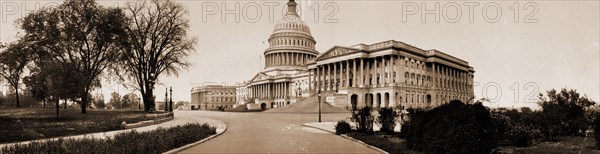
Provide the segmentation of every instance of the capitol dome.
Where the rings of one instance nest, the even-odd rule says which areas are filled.
[[[284,17],[278,21],[274,28],[273,32],[268,40],[269,46],[265,51],[265,69],[300,67],[304,67],[309,61],[314,59],[319,54],[315,49],[316,42],[312,36],[309,28],[301,19],[296,10],[296,4],[294,0],[290,0],[287,4],[288,10]]]

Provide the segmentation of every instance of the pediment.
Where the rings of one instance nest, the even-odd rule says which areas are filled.
[[[261,72],[262,73],[257,73],[250,81],[250,83],[257,81],[266,80],[264,79],[268,79],[271,77],[267,75]]]
[[[342,55],[350,54],[351,53],[358,52],[359,50],[357,49],[345,47],[338,46],[334,46],[334,47],[328,50],[323,54],[318,57],[317,60],[328,59],[326,58],[334,57]]]

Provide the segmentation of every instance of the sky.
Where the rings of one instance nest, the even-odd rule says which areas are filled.
[[[401,41],[426,50],[436,49],[467,61],[475,69],[474,88],[476,98],[488,98],[492,101],[486,105],[496,107],[536,107],[537,95],[551,89],[572,88],[598,102],[600,99],[600,49],[599,44],[600,28],[600,1],[485,1],[479,2],[457,1],[404,1],[382,0],[375,1],[357,0],[347,0],[335,1],[319,0],[307,1],[298,1],[301,16],[309,27],[317,43],[315,48],[322,53],[335,45],[349,46],[361,43],[368,44],[389,40]],[[180,72],[179,76],[160,76],[160,84],[156,86],[157,100],[164,100],[164,87],[173,87],[173,100],[190,101],[190,91],[193,86],[205,84],[224,84],[231,85],[248,80],[264,67],[263,54],[268,45],[267,39],[272,32],[275,24],[282,16],[287,0],[272,1],[232,0],[221,1],[201,0],[177,0],[189,10],[190,27],[188,34],[197,38],[198,42],[194,52],[187,59],[194,64],[187,70]],[[15,20],[38,8],[48,5],[56,5],[62,1],[47,0],[39,1],[34,0],[20,1],[0,0],[1,6],[0,42],[7,42],[15,40],[14,36],[20,31],[13,24]],[[103,81],[103,88],[94,93],[102,93],[107,99],[111,91],[123,93],[133,91],[113,82]],[[100,4],[108,6],[124,6],[127,1],[116,1],[100,0]]]

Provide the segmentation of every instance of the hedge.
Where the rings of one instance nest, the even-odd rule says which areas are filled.
[[[36,142],[32,142],[27,144],[18,144],[10,146],[6,146],[1,149],[0,153],[8,154],[19,153],[37,154],[54,153],[74,154],[85,153],[162,153],[206,138],[216,133],[216,128],[205,124],[187,124],[182,126],[177,126],[169,128],[159,128],[155,130],[143,132],[132,131],[118,134],[113,137],[108,137],[103,139],[97,138],[58,139],[54,140]]]

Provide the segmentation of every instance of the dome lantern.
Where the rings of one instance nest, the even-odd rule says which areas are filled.
[[[287,14],[290,14],[297,15],[296,9],[296,5],[297,5],[294,0],[289,0],[288,4],[287,2],[288,7],[288,11]]]

